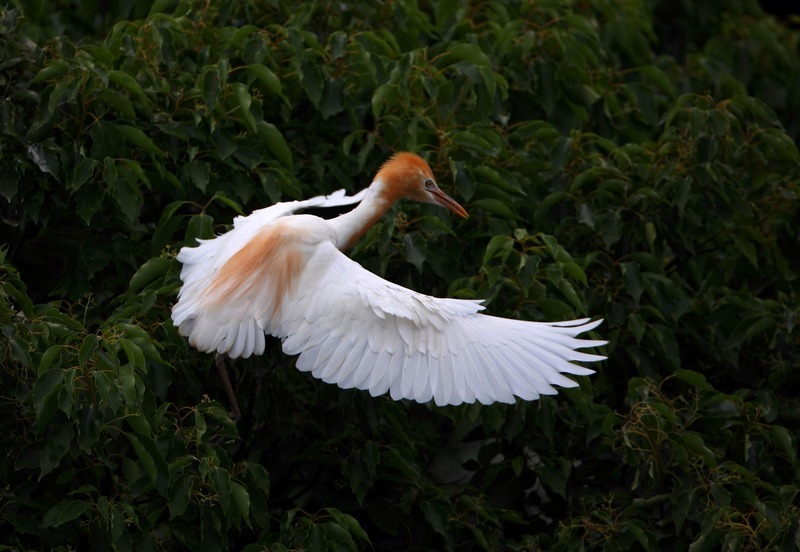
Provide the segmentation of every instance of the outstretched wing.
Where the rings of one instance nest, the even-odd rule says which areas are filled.
[[[328,208],[353,205],[363,200],[369,188],[365,188],[350,197],[343,188],[328,195],[322,195],[303,200],[282,202],[253,211],[250,215],[234,217],[234,228],[243,228],[252,223],[260,224],[310,208]]]
[[[367,390],[374,396],[389,392],[394,399],[404,398],[424,402],[432,399],[439,405],[478,401],[482,403],[513,402],[515,395],[527,400],[558,392],[553,386],[574,387],[578,384],[562,374],[588,375],[594,371],[571,363],[599,361],[606,357],[580,352],[575,349],[604,345],[606,341],[577,339],[577,335],[595,328],[602,320],[590,322],[586,319],[554,323],[529,322],[482,315],[479,301],[434,298],[404,288],[376,276],[348,258],[327,241],[317,245],[305,264],[293,293],[286,299],[272,332],[282,338],[284,353],[300,355],[296,367],[325,381],[342,387]]]
[[[198,247],[182,247],[177,258],[183,265],[181,277],[184,284],[182,294],[191,283],[194,277],[217,269],[223,265],[238,251],[253,239],[265,225],[275,220],[308,208],[327,208],[351,205],[360,202],[367,192],[366,188],[352,196],[346,195],[346,190],[340,189],[326,196],[322,195],[299,201],[282,202],[257,210],[246,216],[238,216],[233,219],[234,230],[208,240],[198,239]]]

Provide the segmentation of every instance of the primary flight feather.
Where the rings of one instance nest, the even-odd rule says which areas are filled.
[[[346,388],[367,389],[373,397],[389,392],[393,399],[434,400],[437,405],[468,403],[513,402],[515,396],[528,400],[557,392],[553,386],[574,387],[578,384],[562,374],[587,375],[594,371],[572,363],[599,361],[606,357],[575,350],[603,345],[606,341],[579,339],[575,336],[597,327],[602,321],[577,320],[549,323],[512,320],[480,314],[480,301],[429,297],[389,282],[359,266],[343,254],[396,201],[403,198],[441,205],[466,219],[466,210],[438,188],[428,164],[414,153],[396,153],[381,167],[370,186],[355,196],[346,196],[343,191],[302,201],[280,203],[235,219],[232,231],[180,251],[182,287],[172,313],[173,322],[194,347],[205,352],[215,352],[237,358],[265,352],[265,333],[281,338],[285,354],[298,355],[297,368],[325,381]],[[307,208],[341,206],[359,203],[353,210],[330,220],[296,212]]]

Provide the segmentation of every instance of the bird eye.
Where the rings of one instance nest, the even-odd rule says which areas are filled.
[[[432,189],[436,186],[435,185],[434,181],[430,179],[426,179],[424,183],[424,187],[427,189]]]

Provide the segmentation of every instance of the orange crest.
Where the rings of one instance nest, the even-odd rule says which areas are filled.
[[[375,179],[384,182],[386,195],[393,199],[397,199],[401,197],[412,197],[417,194],[421,182],[428,178],[435,181],[433,173],[426,161],[416,154],[409,152],[398,152],[386,161],[377,172]]]

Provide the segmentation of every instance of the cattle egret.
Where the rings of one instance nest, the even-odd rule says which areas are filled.
[[[276,204],[235,219],[232,231],[180,251],[182,288],[172,312],[173,322],[195,348],[236,358],[265,352],[265,333],[281,338],[284,353],[298,356],[296,368],[339,387],[365,389],[374,397],[390,392],[391,397],[453,406],[462,403],[514,402],[515,396],[529,401],[557,392],[553,386],[574,387],[579,384],[561,374],[587,375],[595,372],[571,361],[597,362],[605,357],[575,350],[604,345],[606,341],[575,338],[603,322],[584,319],[550,323],[515,320],[483,315],[481,301],[431,297],[396,285],[364,269],[341,252],[352,245],[400,198],[439,205],[466,219],[467,211],[438,187],[428,163],[414,153],[396,153],[380,168],[370,186],[355,196],[346,196],[343,189],[329,196]],[[342,206],[359,203],[354,209],[331,220],[296,212],[307,208]]]

